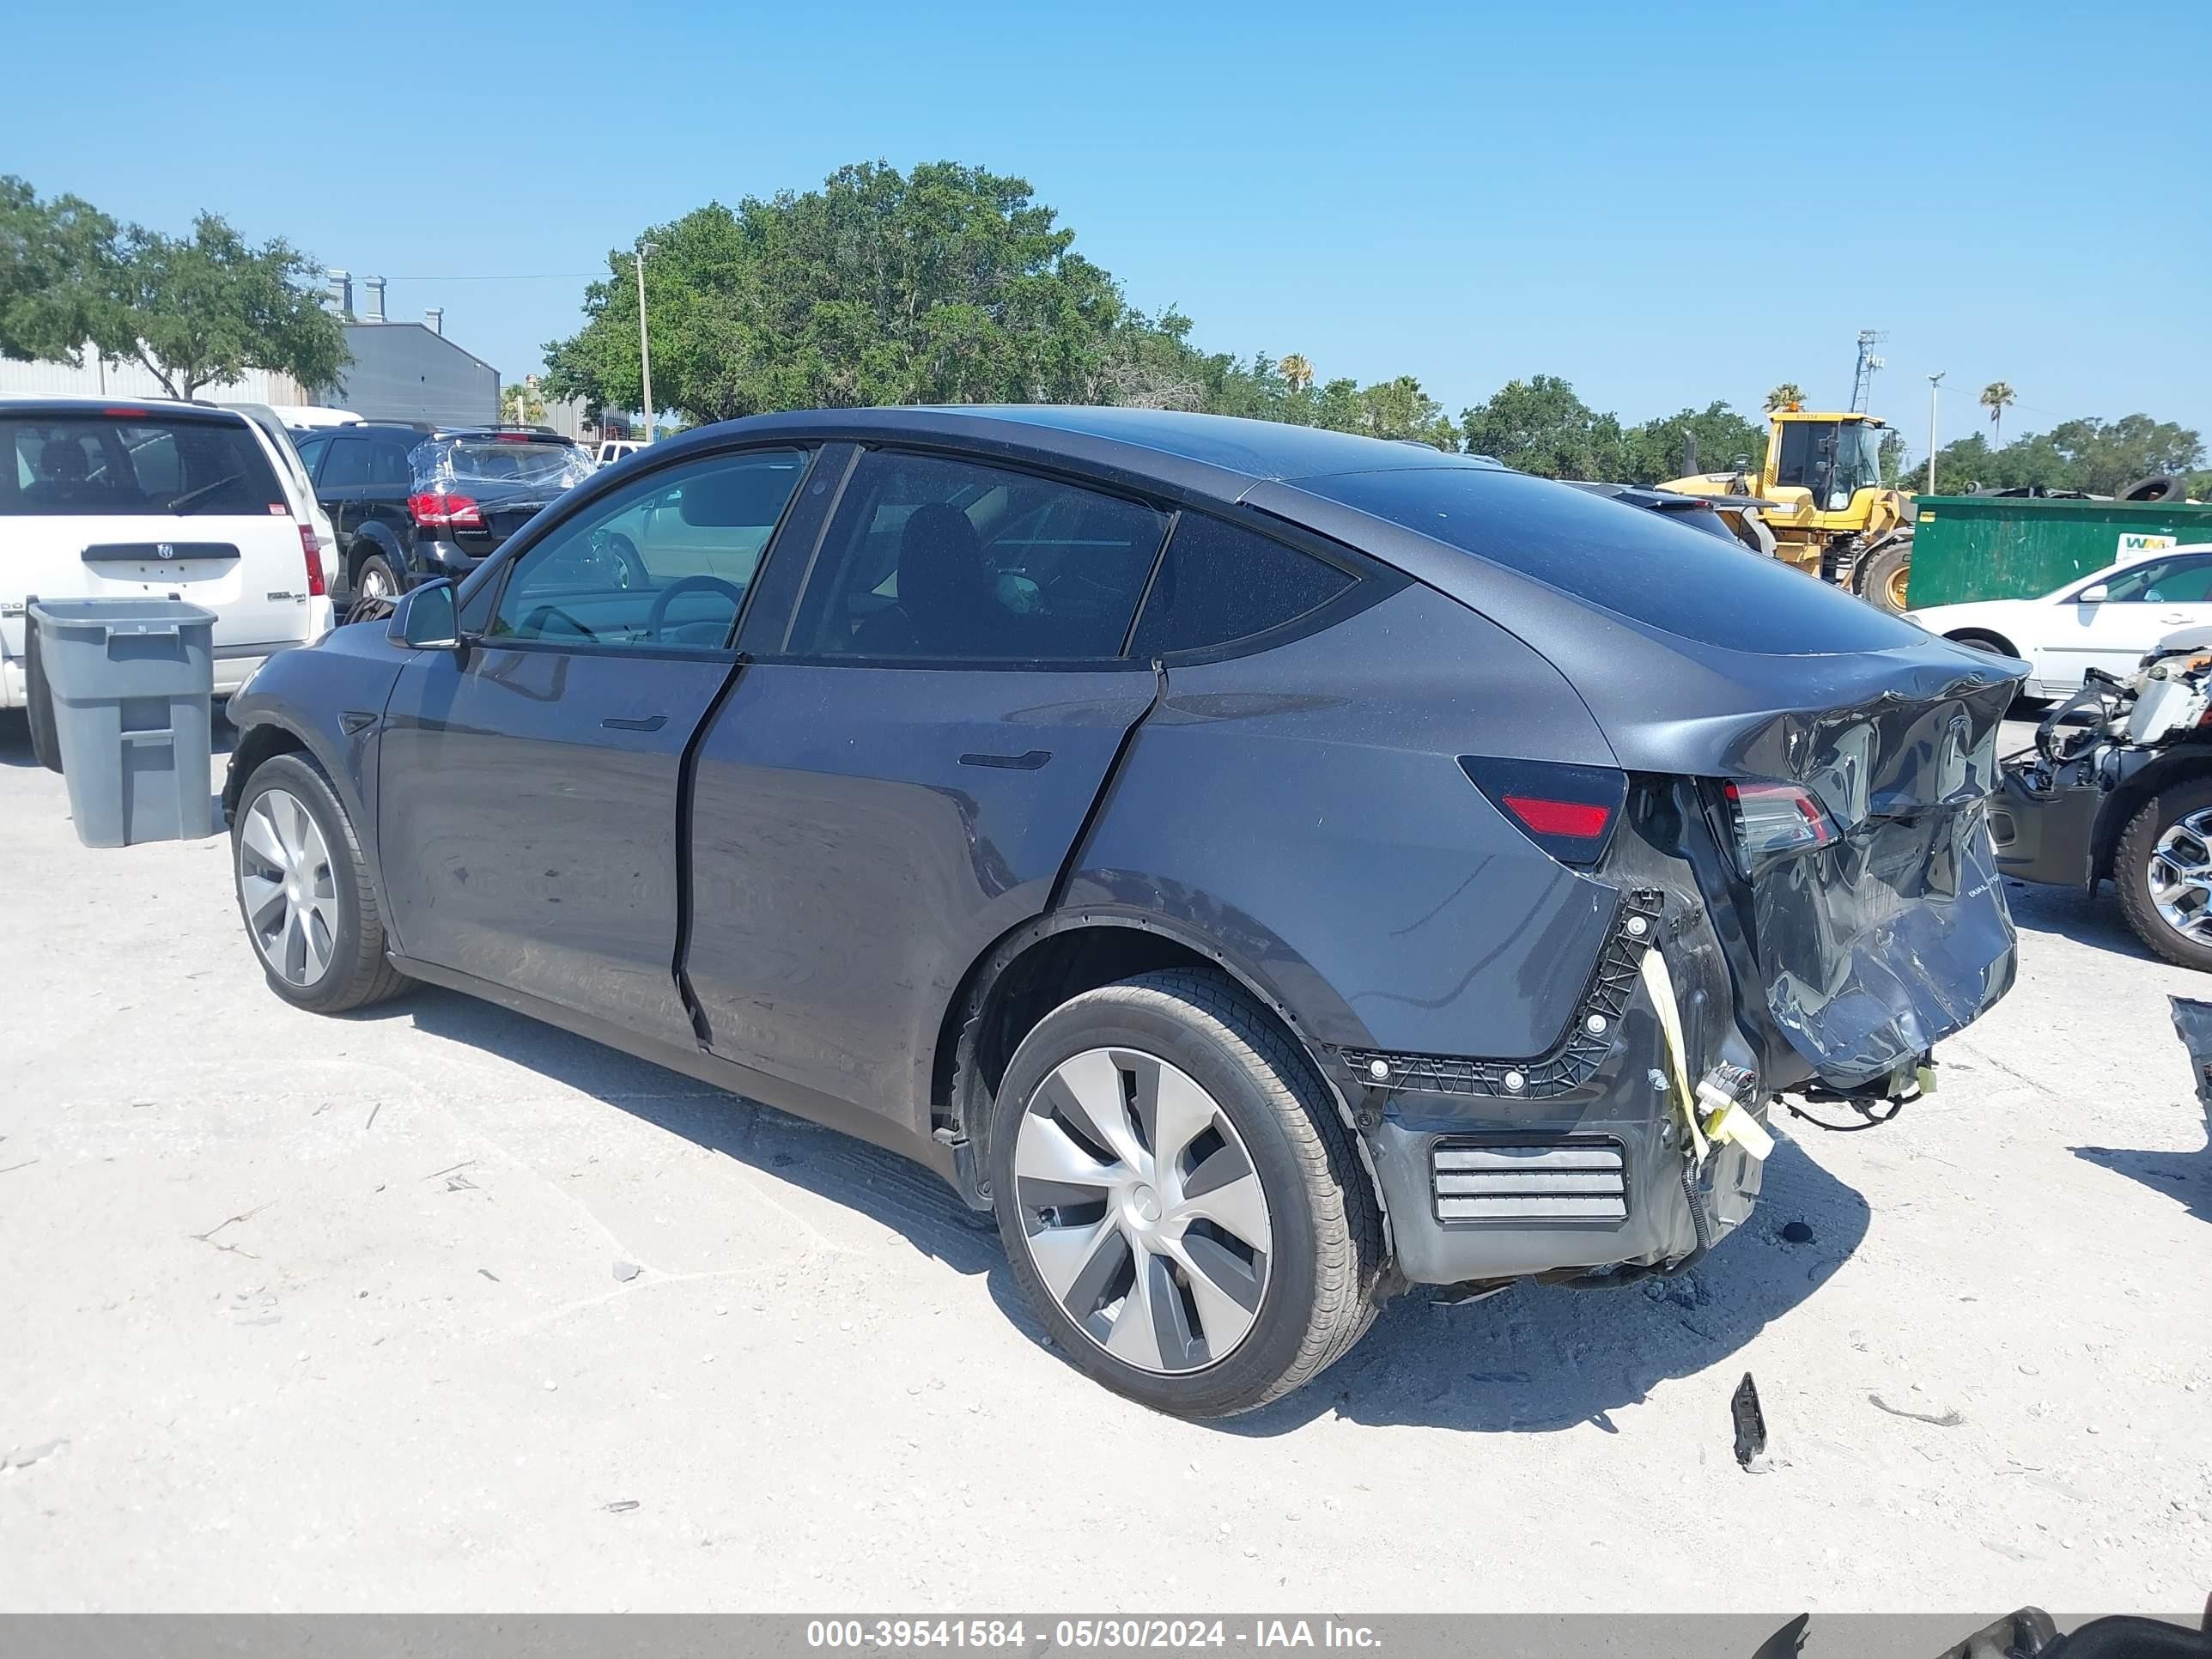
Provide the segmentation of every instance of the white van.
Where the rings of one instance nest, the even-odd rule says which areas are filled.
[[[27,708],[37,757],[58,768],[46,689],[27,672],[26,606],[30,599],[176,597],[214,611],[215,690],[219,698],[238,687],[268,655],[317,637],[331,626],[331,605],[315,526],[295,502],[295,489],[256,428],[244,415],[210,406],[167,402],[52,397],[0,398],[0,708]]]

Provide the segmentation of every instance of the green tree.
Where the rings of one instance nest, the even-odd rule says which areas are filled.
[[[350,359],[341,323],[304,283],[318,275],[319,268],[280,238],[253,249],[221,217],[204,212],[196,218],[191,236],[176,239],[133,225],[124,234],[110,297],[95,307],[92,339],[110,361],[135,360],[153,373],[169,396],[188,400],[205,386],[230,381],[252,368],[286,374],[308,388],[330,386]]]
[[[1512,380],[1484,404],[1462,411],[1462,428],[1468,453],[1486,455],[1516,469],[1552,477],[1610,480],[1621,471],[1623,435],[1616,416],[1592,410],[1575,393],[1569,381],[1540,374],[1528,380]]]
[[[917,167],[909,176],[880,162],[841,168],[820,191],[708,206],[643,234],[656,247],[645,269],[657,400],[699,422],[779,408],[985,401],[1097,401],[1141,353],[1114,352],[1127,308],[1109,275],[1073,250],[1073,236],[1021,179],[944,161]],[[586,289],[583,330],[547,347],[547,392],[631,408],[641,399],[635,284],[630,251],[611,252],[609,276]],[[1172,352],[1149,360],[1156,372]]]
[[[1785,408],[1802,407],[1805,401],[1805,395],[1801,387],[1793,382],[1784,382],[1772,388],[1766,395],[1763,405],[1765,411],[1771,413]]]
[[[1724,402],[1716,400],[1701,410],[1686,408],[1675,415],[1642,422],[1624,431],[1617,477],[1620,481],[1650,485],[1693,473],[1723,473],[1741,470],[1756,474],[1764,457],[1767,434],[1764,424],[1740,416]]]
[[[1978,395],[1978,402],[1988,411],[1992,428],[1992,441],[1998,446],[2002,446],[2002,419],[2004,410],[2016,400],[2016,393],[2008,383],[1998,380],[1987,385]]]
[[[76,197],[66,195],[41,202],[27,180],[0,174],[0,357],[81,363],[84,348],[111,300],[119,229],[113,220]]]
[[[522,424],[543,423],[548,410],[540,387],[530,381],[510,384],[501,389],[500,404],[500,418],[502,422]]]

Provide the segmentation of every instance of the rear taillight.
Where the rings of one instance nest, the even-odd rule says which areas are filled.
[[[313,597],[319,597],[326,594],[319,543],[313,525],[302,522],[298,526],[304,555],[308,592]]]
[[[1723,786],[1740,866],[1747,875],[1753,875],[1775,860],[1825,846],[1835,839],[1835,829],[1817,799],[1796,786],[1778,783],[1727,781]]]
[[[410,517],[416,526],[429,527],[481,527],[483,520],[477,502],[465,495],[434,491],[412,494],[407,498]]]
[[[1559,862],[1577,866],[1594,865],[1602,856],[1621,812],[1626,789],[1626,775],[1613,769],[1480,757],[1462,757],[1459,763],[1471,781],[1528,837]]]

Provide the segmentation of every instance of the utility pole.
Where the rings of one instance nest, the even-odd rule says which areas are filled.
[[[1930,402],[1929,455],[1927,465],[1927,494],[1936,494],[1936,465],[1937,431],[1937,410],[1940,384],[1948,371],[1937,373],[1928,377],[1930,386]]]
[[[1887,331],[1861,330],[1857,335],[1853,388],[1850,408],[1853,412],[1869,412],[1872,386],[1875,374],[1885,366],[1883,360],[1870,349],[1887,339]]]
[[[650,375],[649,344],[647,321],[644,264],[646,258],[656,250],[656,245],[641,241],[636,251],[635,260],[638,292],[643,415],[645,425],[644,441],[649,445],[654,438],[654,411]]]

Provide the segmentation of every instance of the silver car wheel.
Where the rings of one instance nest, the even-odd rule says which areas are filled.
[[[359,598],[365,599],[379,600],[392,597],[392,584],[380,564],[372,563],[363,569],[359,585]]]
[[[1024,1246],[1042,1282],[1079,1328],[1104,1352],[1143,1371],[1167,1375],[1194,1372],[1225,1359],[1254,1328],[1267,1285],[1273,1245],[1269,1207],[1249,1149],[1226,1113],[1192,1078],[1152,1054],[1118,1048],[1091,1049],[1064,1060],[1033,1092],[1017,1131],[1013,1164]]]
[[[249,931],[267,968],[292,985],[306,988],[319,982],[331,963],[339,916],[330,856],[325,837],[302,801],[287,791],[270,788],[258,797],[247,811],[238,843],[238,878]]]
[[[2212,945],[2212,807],[2188,814],[2161,833],[2148,860],[2148,884],[2152,902],[2163,921],[2180,936],[2197,945]]]

